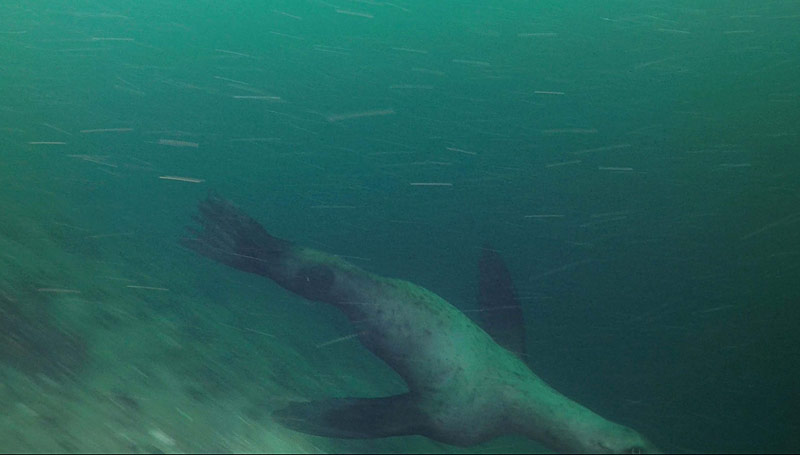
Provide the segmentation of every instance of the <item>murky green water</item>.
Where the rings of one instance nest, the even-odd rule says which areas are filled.
[[[291,400],[344,396],[380,396],[404,391],[403,381],[359,345],[348,322],[335,311],[291,295],[266,280],[240,274],[186,251],[178,245],[198,201],[211,189],[236,202],[276,235],[342,256],[363,268],[423,285],[474,315],[479,248],[487,240],[504,253],[526,315],[531,368],[560,391],[615,421],[635,427],[670,452],[794,452],[798,446],[798,355],[800,229],[800,3],[789,1],[498,2],[344,1],[72,1],[7,1],[0,4],[0,398],[0,451],[444,451],[541,451],[539,444],[511,436],[469,449],[457,449],[417,437],[354,442],[305,436],[276,426],[269,414]]]

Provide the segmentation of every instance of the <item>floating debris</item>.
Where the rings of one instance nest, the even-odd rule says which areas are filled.
[[[547,134],[594,134],[598,133],[598,130],[593,128],[560,128],[558,129],[550,129],[542,130],[542,133]]]
[[[282,98],[277,96],[255,95],[235,95],[231,98],[238,99],[256,100],[277,101],[282,101]]]
[[[147,290],[168,291],[170,290],[168,288],[158,287],[145,286],[135,285],[127,285],[124,287],[129,288],[140,289]]]
[[[469,151],[453,147],[446,147],[446,150],[451,151],[457,152],[470,155],[476,155],[479,153],[475,152]]]
[[[396,51],[413,53],[424,54],[428,54],[428,51],[426,50],[415,49],[402,47],[391,47],[389,48]]]
[[[104,128],[100,129],[90,129],[80,130],[80,133],[89,134],[99,133],[118,132],[129,132],[133,131],[133,128]]]
[[[358,337],[362,333],[355,333],[348,335],[344,336],[325,342],[316,345],[317,348],[321,348],[324,347],[334,344],[352,339]]]
[[[130,42],[134,41],[134,38],[124,37],[93,37],[92,36],[91,41],[123,41]]]
[[[571,153],[576,154],[584,154],[596,152],[615,150],[627,148],[632,147],[632,144],[626,143],[624,144],[619,144],[600,147],[585,149],[579,150]]]
[[[490,67],[491,63],[484,61],[471,60],[463,59],[453,59],[452,62],[455,63],[475,66]]]
[[[330,122],[335,122],[345,120],[360,118],[370,117],[391,115],[396,114],[394,110],[390,108],[385,109],[378,109],[366,111],[349,113],[337,114],[328,116],[327,119]]]
[[[163,145],[175,147],[181,147],[198,148],[200,143],[186,141],[167,139],[159,139],[158,142],[159,145]]]
[[[61,288],[38,288],[36,289],[38,292],[53,293],[66,293],[77,294],[82,292],[80,290]]]
[[[360,17],[371,19],[375,17],[372,14],[360,12],[345,10],[340,9],[336,9],[335,12],[339,14],[341,14]]]
[[[606,171],[625,172],[629,172],[634,170],[633,168],[629,167],[617,167],[599,166],[598,169],[601,170]]]
[[[192,178],[188,177],[176,176],[160,176],[157,178],[164,180],[168,180],[185,182],[192,183],[202,183],[206,181],[203,179]]]
[[[551,168],[565,166],[569,165],[578,164],[582,162],[582,160],[572,160],[568,161],[551,163],[544,166],[547,168]]]

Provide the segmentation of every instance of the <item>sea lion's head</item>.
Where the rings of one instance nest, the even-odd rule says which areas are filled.
[[[659,454],[664,453],[652,443],[639,433],[632,429],[621,425],[615,425],[617,428],[612,432],[607,433],[605,437],[601,437],[594,441],[597,450],[591,450],[597,453],[624,454]]]

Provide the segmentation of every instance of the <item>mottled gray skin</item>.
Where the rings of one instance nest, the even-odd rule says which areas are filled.
[[[587,453],[654,453],[659,451],[636,431],[605,419],[556,391],[539,378],[515,355],[502,347],[463,313],[436,294],[407,281],[381,277],[360,269],[332,255],[294,245],[271,236],[259,225],[228,202],[213,196],[201,203],[199,221],[204,229],[183,243],[197,252],[241,270],[266,276],[285,288],[308,299],[332,304],[344,312],[356,328],[363,345],[394,369],[407,383],[409,390],[406,413],[413,417],[406,427],[392,434],[420,434],[439,441],[460,446],[471,446],[505,434],[522,434],[557,451]]]

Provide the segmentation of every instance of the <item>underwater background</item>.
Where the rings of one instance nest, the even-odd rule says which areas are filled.
[[[275,235],[341,256],[364,269],[424,285],[474,317],[479,250],[487,242],[503,253],[526,317],[530,366],[544,381],[605,417],[633,427],[670,452],[796,452],[800,446],[800,380],[800,1],[590,1],[152,0],[0,1],[0,406],[0,451],[223,452],[547,452],[538,442],[508,436],[471,448],[455,448],[417,436],[379,440],[338,440],[298,434],[277,425],[269,415],[290,401],[339,396],[384,396],[406,390],[398,376],[359,344],[344,316],[321,304],[304,301],[265,279],[226,268],[179,246],[199,202],[210,190],[234,201]]]

